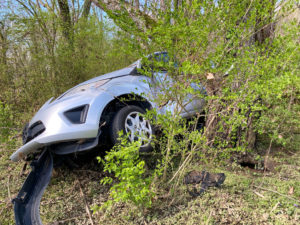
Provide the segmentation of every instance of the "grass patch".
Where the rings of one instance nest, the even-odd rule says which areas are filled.
[[[117,204],[109,211],[101,211],[91,216],[95,224],[222,224],[300,224],[300,151],[289,152],[282,149],[271,157],[277,163],[274,172],[265,173],[255,170],[238,166],[194,165],[192,169],[200,170],[204,169],[211,172],[223,172],[227,175],[224,185],[220,188],[211,188],[200,197],[192,199],[187,192],[187,187],[182,184],[173,195],[161,195],[154,201],[153,208],[144,212],[140,212],[133,206],[129,204]],[[50,183],[43,197],[41,204],[41,216],[44,224],[92,224],[86,210],[85,198],[89,208],[95,204],[102,205],[108,198],[109,186],[100,185],[99,181],[104,175],[97,163],[90,163],[79,169],[71,170],[64,168],[56,169]],[[0,218],[1,224],[14,224],[13,208],[11,202],[11,198],[15,197],[26,177],[19,175],[24,163],[10,163],[9,156],[14,150],[7,150],[3,145],[0,151]],[[80,192],[80,186],[84,194],[84,198]],[[25,172],[29,173],[30,167]]]

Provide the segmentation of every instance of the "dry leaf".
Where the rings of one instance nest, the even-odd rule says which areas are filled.
[[[293,195],[294,192],[294,188],[295,187],[291,186],[288,193],[289,195]]]
[[[212,73],[208,73],[207,76],[208,81],[209,80],[214,79],[214,75]]]
[[[269,216],[269,214],[268,213],[264,213],[262,216],[264,220],[268,220]]]

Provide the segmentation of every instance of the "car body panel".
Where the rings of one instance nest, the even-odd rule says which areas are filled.
[[[45,150],[41,155],[38,160],[31,162],[32,170],[27,177],[17,197],[13,199],[14,208],[15,220],[16,225],[42,225],[39,210],[40,202],[43,194],[50,181],[52,173],[53,167],[53,159],[51,154],[49,151]]]

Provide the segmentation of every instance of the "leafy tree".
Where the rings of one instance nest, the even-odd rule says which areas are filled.
[[[134,48],[139,50],[142,55],[150,54],[156,51],[167,51],[169,55],[169,61],[156,63],[144,61],[146,65],[142,72],[150,76],[162,67],[167,68],[169,77],[173,80],[172,84],[165,85],[164,90],[154,100],[158,105],[175,104],[174,114],[155,115],[156,121],[163,131],[164,135],[158,140],[162,157],[163,182],[169,177],[169,183],[174,183],[170,187],[174,190],[184,171],[195,155],[201,155],[203,160],[211,159],[219,161],[224,158],[230,157],[234,154],[254,150],[257,134],[267,135],[271,144],[275,142],[283,144],[292,143],[294,128],[299,127],[299,80],[299,22],[291,20],[285,25],[276,26],[284,17],[297,9],[293,1],[283,1],[279,2],[263,0],[245,1],[228,0],[176,1],[121,1],[92,1],[107,13],[121,29],[131,34],[133,38],[129,40]],[[196,131],[193,126],[192,130],[181,121],[178,115],[185,110],[186,99],[193,100],[190,95],[205,98],[207,103],[204,112],[199,112],[197,119],[205,117],[206,124],[203,133]],[[197,92],[189,86],[193,83],[205,85],[207,96],[200,88]],[[181,161],[176,165],[179,155]]]

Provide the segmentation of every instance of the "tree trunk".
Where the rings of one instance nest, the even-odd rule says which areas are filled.
[[[135,0],[135,6],[136,10],[139,10],[140,9],[140,5],[139,0]]]
[[[142,9],[135,4],[134,5],[127,1],[111,0],[91,0],[94,4],[108,14],[122,30],[128,31],[128,24],[131,20],[134,25],[129,28],[132,33],[135,29],[140,32],[143,32],[152,27],[156,24],[156,18],[153,12],[146,13],[146,7]],[[139,1],[134,2],[137,3]]]
[[[5,33],[4,26],[3,27],[1,22],[0,33],[0,54],[1,52],[0,59],[0,64],[2,64],[6,65],[7,61],[6,56],[8,47],[7,49],[7,38]]]
[[[58,0],[59,10],[60,8],[60,14],[62,22],[62,28],[64,37],[66,38],[71,46],[73,45],[73,40],[72,27],[70,11],[68,3],[68,0]]]
[[[83,15],[84,18],[87,18],[90,12],[91,4],[92,3],[91,0],[85,0],[84,2],[82,15]]]
[[[205,130],[205,135],[207,138],[207,145],[209,146],[213,146],[215,139],[218,134],[217,131],[220,125],[220,117],[218,113],[224,109],[219,102],[219,100],[211,99],[208,101],[207,116],[206,114],[205,125],[206,129]],[[221,96],[222,80],[222,79],[218,77],[217,78],[215,74],[207,74],[207,78],[206,89],[208,96]]]
[[[160,9],[163,11],[167,10],[166,9],[166,5],[165,0],[160,0]]]
[[[275,29],[275,25],[272,21],[275,11],[275,4],[276,4],[275,0],[271,0],[270,3],[271,5],[269,9],[268,15],[267,18],[264,14],[260,13],[257,14],[256,19],[255,29],[254,38],[255,42],[260,45],[264,43],[267,39],[272,37],[273,34]],[[259,4],[264,5],[264,2],[267,0],[261,0]]]

